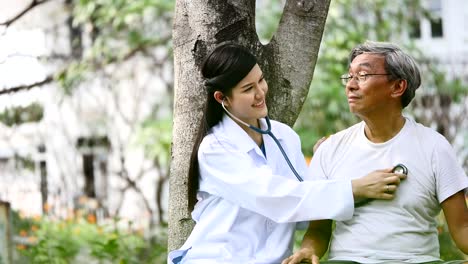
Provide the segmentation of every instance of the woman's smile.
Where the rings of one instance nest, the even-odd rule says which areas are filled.
[[[263,108],[265,105],[265,100],[262,100],[262,101],[258,103],[253,105],[255,107],[259,108]]]

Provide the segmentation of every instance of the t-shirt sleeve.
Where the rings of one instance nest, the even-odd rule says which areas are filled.
[[[433,153],[432,154],[432,164],[436,182],[437,200],[441,203],[448,198],[458,192],[468,188],[468,178],[460,164],[458,162],[454,150],[447,140],[442,135],[438,135]]]

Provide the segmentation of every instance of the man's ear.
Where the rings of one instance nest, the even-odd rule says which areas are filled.
[[[403,95],[407,88],[407,81],[403,79],[398,79],[400,80],[396,80],[395,85],[394,83],[393,89],[391,93],[391,96],[394,97],[400,97]]]
[[[225,97],[222,92],[218,91],[215,91],[213,97],[214,95],[215,100],[219,103],[221,104],[225,98]]]

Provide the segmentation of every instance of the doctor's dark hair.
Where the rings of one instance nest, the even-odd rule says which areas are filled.
[[[196,195],[199,185],[199,179],[200,175],[199,171],[198,154],[199,147],[204,137],[209,133],[210,129],[221,121],[224,114],[224,110],[219,102],[214,99],[214,92],[219,91],[225,96],[230,96],[234,87],[246,76],[257,63],[255,56],[246,48],[237,44],[231,43],[218,45],[205,59],[202,66],[201,73],[205,80],[205,87],[207,92],[205,104],[202,117],[191,155],[188,177],[188,207],[191,212],[197,200]]]
[[[385,67],[386,73],[391,74],[387,77],[391,80],[403,79],[407,81],[407,87],[401,98],[402,109],[404,108],[411,102],[415,95],[416,89],[418,89],[421,83],[421,76],[417,64],[413,58],[404,52],[397,46],[391,43],[366,41],[365,43],[358,45],[352,49],[349,58],[350,64],[354,59],[356,57],[364,53],[371,53],[381,55],[385,58]]]

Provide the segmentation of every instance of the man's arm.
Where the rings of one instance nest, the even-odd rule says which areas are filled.
[[[304,236],[300,250],[288,258],[283,261],[282,264],[293,264],[300,263],[304,260],[314,264],[318,264],[320,258],[324,255],[328,248],[331,235],[332,231],[332,220],[317,220],[315,221],[310,221],[308,229]]]
[[[454,241],[459,249],[466,254],[468,254],[468,210],[465,198],[464,192],[460,191],[445,200],[441,203],[451,236]]]

